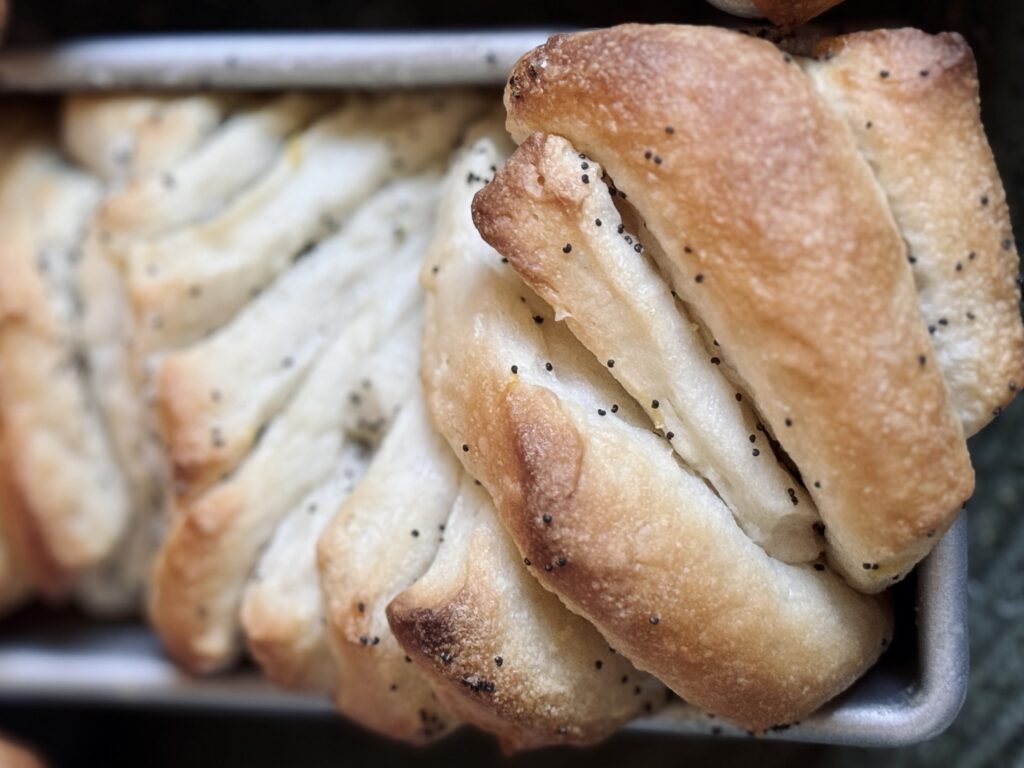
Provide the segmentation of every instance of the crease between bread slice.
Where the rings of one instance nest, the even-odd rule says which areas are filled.
[[[428,572],[389,606],[389,621],[405,650],[427,672],[443,702],[460,717],[498,735],[506,749],[523,749],[551,744],[595,742],[635,715],[656,710],[664,700],[663,686],[611,651],[601,635],[533,582],[524,563],[498,522],[491,502],[466,475],[440,553]],[[525,314],[532,326],[550,329],[542,349],[523,349],[504,370],[507,377],[538,376],[552,382],[563,376],[566,386],[593,378],[590,370],[597,367],[588,353],[562,327],[555,327],[539,313],[541,303],[473,230],[470,212],[471,197],[508,153],[508,139],[497,124],[485,121],[474,128],[446,177],[435,237],[424,264],[423,279],[429,295],[437,281],[466,281],[467,296],[487,295],[497,283],[516,300],[510,313]],[[473,333],[485,338],[502,331],[502,313],[473,312],[472,303],[448,305],[432,297],[431,315],[446,315],[454,325],[467,321]],[[621,400],[615,410],[634,424],[645,420],[642,412],[610,378],[598,376],[584,396],[592,409]],[[448,426],[471,421],[487,431],[495,412],[465,402],[448,404],[459,413],[455,420],[435,402],[430,404],[431,416],[451,443]],[[425,394],[437,398],[430,385],[439,371],[460,378],[473,369],[448,368],[450,357],[433,358],[430,327],[425,332]],[[452,446],[461,459],[486,446],[483,442]],[[534,567],[552,569],[562,566],[555,560]],[[476,381],[465,377],[464,386],[473,387]],[[461,349],[472,356],[478,349]],[[463,271],[478,273],[467,279]],[[450,339],[458,345],[462,335]]]
[[[209,671],[222,668],[234,659],[239,648],[238,612],[246,579],[280,519],[330,474],[345,440],[339,427],[350,404],[344,394],[359,386],[354,363],[370,353],[416,302],[415,276],[404,279],[416,261],[410,253],[410,263],[398,270],[380,268],[366,278],[370,288],[337,338],[330,345],[237,469],[195,499],[186,500],[175,510],[170,529],[157,559],[150,603],[150,615],[172,657],[192,671]],[[393,236],[389,226],[381,226],[378,236],[386,240]],[[410,237],[429,237],[429,232],[418,232]]]
[[[64,99],[60,123],[61,141],[72,158],[94,174],[107,181],[121,181],[158,172],[185,156],[218,126],[231,109],[245,100],[240,94],[220,93],[177,95],[78,93]]]
[[[350,441],[342,447],[331,476],[321,485],[304,497],[278,524],[245,589],[240,616],[249,651],[265,676],[280,687],[327,693],[335,686],[335,666],[323,626],[324,618],[321,594],[315,568],[315,542],[336,508],[351,492],[365,472],[368,461],[366,447]]]
[[[366,201],[338,234],[319,245],[208,339],[162,357],[154,368],[155,408],[178,497],[192,498],[233,467],[246,454],[268,418],[279,409],[338,331],[377,295],[390,278],[402,287],[425,249],[439,175],[428,173],[392,182]],[[383,281],[373,274],[374,270],[392,274]]]
[[[953,405],[968,437],[977,432],[1005,407],[1024,383],[1024,329],[1020,316],[1019,264],[1004,189],[980,119],[977,73],[971,49],[957,33],[930,35],[910,28],[857,33],[824,40],[815,45],[815,59],[799,60],[818,90],[845,120],[882,187],[906,244],[919,302]]]
[[[794,462],[827,527],[829,561],[858,589],[877,592],[900,578],[927,553],[973,491],[974,477],[964,439],[921,313],[903,242],[884,195],[847,126],[821,97],[793,59],[768,42],[721,29],[628,25],[607,30],[556,36],[517,62],[505,93],[509,129],[518,141],[538,131],[562,136],[601,164],[638,210],[666,256],[661,266],[678,294],[721,343],[721,358],[737,371],[771,431]],[[615,68],[590,66],[611,59],[619,62]]]
[[[536,134],[528,139],[474,200],[474,223],[484,239],[506,258],[530,287],[546,301],[582,342],[637,401],[688,467],[708,480],[735,515],[743,530],[772,556],[792,563],[816,560],[825,543],[814,531],[819,518],[807,493],[774,456],[770,439],[749,397],[725,377],[716,349],[707,349],[698,329],[675,299],[654,266],[643,256],[644,244],[636,234],[625,229],[596,162],[583,157],[564,139]]]
[[[432,682],[442,703],[459,717],[497,736],[506,752],[559,744],[588,744],[600,740],[630,719],[660,707],[667,695],[659,681],[638,671],[623,657],[617,654],[591,625],[565,608],[556,596],[542,589],[529,574],[514,545],[502,528],[489,496],[465,474],[438,555],[426,573],[391,602],[387,611],[390,624],[403,648]]]
[[[285,687],[301,687],[327,693],[335,689],[337,677],[326,627],[326,616],[317,575],[317,541],[324,527],[363,475],[380,438],[386,434],[396,411],[408,397],[416,380],[417,357],[415,350],[422,323],[418,307],[401,320],[379,347],[362,359],[344,361],[353,370],[344,383],[358,383],[359,391],[381,395],[375,398],[357,399],[336,392],[338,400],[345,403],[343,418],[334,425],[341,431],[344,445],[341,462],[328,481],[302,501],[278,525],[245,591],[241,619],[249,650],[269,679]],[[346,426],[353,422],[372,422],[374,429],[369,438],[349,432]],[[399,378],[395,383],[383,380],[391,374]],[[350,411],[361,414],[355,418],[347,417]],[[413,273],[416,265],[405,265]]]
[[[332,697],[340,713],[383,735],[421,745],[441,736],[458,722],[438,703],[435,692],[398,643],[389,626],[385,610],[391,600],[421,577],[434,559],[444,534],[461,473],[458,462],[430,425],[413,370],[411,390],[359,485],[333,516],[318,540],[316,551],[329,637],[337,671],[337,684]],[[414,344],[418,347],[421,323],[417,323]],[[415,361],[419,354],[406,352]]]
[[[35,542],[27,560],[36,587],[53,599],[64,595],[75,578],[101,562],[117,546],[129,513],[121,477],[84,378],[83,353],[77,327],[79,311],[75,277],[80,242],[87,220],[99,199],[100,189],[94,179],[65,166],[44,134],[13,148],[0,192],[0,218],[5,233],[0,248],[0,398],[7,459],[8,486],[18,498],[5,506],[19,516],[20,540]]]
[[[77,275],[82,307],[81,329],[88,366],[88,376],[128,490],[133,519],[121,545],[99,572],[85,576],[75,593],[89,610],[107,612],[138,607],[141,589],[166,518],[166,504],[163,447],[158,443],[157,427],[146,400],[149,389],[145,360],[134,353],[132,314],[121,273],[118,246],[133,238],[154,236],[218,209],[267,168],[288,134],[302,126],[330,101],[292,93],[231,116],[189,152],[182,157],[175,142],[168,145],[162,159],[151,146],[146,152],[146,169],[107,196],[89,226]],[[77,123],[66,114],[74,108],[65,103],[65,132],[73,132]],[[173,189],[167,189],[167,173],[173,173]],[[108,108],[97,102],[97,110]]]
[[[193,342],[225,322],[287,267],[304,249],[332,231],[371,193],[396,176],[419,171],[442,157],[456,143],[465,122],[479,106],[471,94],[425,94],[399,94],[375,99],[350,98],[344,107],[323,117],[289,143],[283,156],[269,174],[215,217],[157,240],[137,242],[127,252],[128,281],[143,350],[179,347]]]
[[[337,104],[337,98],[299,92],[286,94],[257,102],[232,114],[186,156],[168,160],[147,174],[137,176],[104,201],[94,226],[103,233],[104,239],[163,235],[179,227],[214,216],[267,171],[281,155],[289,138],[309,126],[311,122]]]
[[[487,175],[468,184],[462,203],[449,201],[424,274],[427,292],[424,344],[424,384],[432,419],[470,473],[481,480],[494,499],[504,524],[541,584],[594,624],[616,650],[661,680],[691,703],[755,730],[801,718],[847,687],[875,661],[891,635],[891,620],[886,600],[857,594],[832,572],[773,560],[743,533],[724,504],[703,481],[681,466],[665,438],[654,435],[646,415],[598,363],[473,230],[468,203]]]

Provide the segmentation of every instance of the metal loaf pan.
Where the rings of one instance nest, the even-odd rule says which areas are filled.
[[[494,87],[496,103],[506,74],[519,55],[547,38],[547,31],[375,34],[303,34],[180,36],[82,41],[49,49],[0,52],[0,90],[54,92],[77,89],[308,88],[373,88],[470,85]],[[805,721],[767,733],[767,738],[866,746],[898,746],[925,740],[944,730],[957,715],[966,693],[968,675],[967,576],[966,521],[961,517],[910,579],[894,588],[897,620],[894,644],[871,671],[850,690]],[[164,658],[153,634],[139,622],[94,622],[69,612],[56,613],[33,607],[0,626],[0,701],[50,701],[275,711],[328,717],[331,707],[322,699],[277,691],[250,669],[203,680],[186,677]],[[665,734],[745,734],[678,702],[653,718],[636,721],[630,729]]]

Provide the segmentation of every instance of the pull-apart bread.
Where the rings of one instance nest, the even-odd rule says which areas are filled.
[[[223,670],[247,653],[276,685],[328,695],[342,714],[382,734],[423,745],[468,722],[496,735],[507,750],[594,742],[679,694],[687,703],[755,731],[800,720],[847,688],[882,655],[894,632],[887,589],[931,550],[974,490],[966,441],[1011,401],[1024,378],[1018,261],[1002,186],[980,121],[974,60],[960,37],[895,29],[799,41],[799,54],[755,36],[708,28],[634,25],[554,37],[518,61],[505,88],[506,131],[479,93],[72,95],[58,115],[40,104],[10,104],[0,134],[0,611],[37,594],[108,611],[129,608],[146,592],[150,618],[171,657],[195,674]],[[792,28],[835,2],[722,2]]]
[[[168,503],[163,449],[157,437],[157,425],[147,401],[151,386],[147,372],[151,361],[134,326],[130,297],[122,270],[124,254],[137,240],[155,238],[218,212],[274,162],[288,138],[335,102],[335,98],[289,94],[260,102],[212,100],[187,95],[172,101],[157,100],[143,126],[172,124],[201,125],[205,130],[187,132],[196,142],[186,150],[178,140],[164,144],[164,162],[154,169],[150,160],[140,169],[119,166],[111,180],[113,186],[90,225],[84,244],[78,282],[83,298],[82,332],[100,411],[105,414],[111,442],[125,477],[134,517],[127,545],[128,559],[123,580],[136,582],[143,578],[165,522]],[[155,157],[157,129],[142,130],[125,140],[118,131],[121,123],[114,120],[106,131],[99,118],[118,107],[127,108],[124,97],[75,96],[64,102],[63,124],[70,150],[86,165],[97,166],[119,141],[130,148],[132,158]],[[83,133],[97,136],[93,151],[98,157],[85,156],[73,139]],[[215,105],[223,121],[216,125],[194,118],[212,112]],[[193,115],[191,121],[172,116]]]
[[[161,237],[135,240],[125,251],[129,291],[144,348],[164,350],[153,363],[154,406],[174,485],[174,512],[154,569],[151,616],[172,655],[191,670],[212,670],[230,664],[241,650],[243,635],[239,613],[249,577],[278,526],[311,493],[330,481],[349,443],[385,433],[381,416],[348,417],[361,403],[359,368],[415,311],[420,298],[415,275],[429,240],[441,165],[483,102],[472,94],[417,94],[350,98],[292,138],[260,178],[218,213]],[[262,659],[281,658],[280,643],[268,636],[254,647]],[[266,615],[254,595],[247,614],[255,622]],[[309,569],[315,564],[315,536],[308,546]]]
[[[90,331],[94,315],[119,317],[121,334],[131,324],[116,314],[116,294],[95,290],[90,279],[92,220],[110,186],[155,173],[201,144],[236,99],[230,96],[176,97],[70,97],[60,118],[47,105],[5,104],[3,194],[5,200],[0,225],[11,236],[3,242],[2,317],[0,324],[4,345],[0,360],[4,441],[3,517],[14,557],[21,565],[21,582],[51,599],[72,596],[92,611],[106,612],[136,610],[155,537],[137,494],[139,457],[122,450],[119,434],[136,424],[125,417],[119,398],[125,391],[104,374],[102,353]],[[102,176],[98,179],[70,165],[61,152],[54,129],[59,123],[66,149],[76,161]],[[147,498],[155,496],[151,461],[146,467]]]
[[[448,709],[466,721],[498,735],[507,750],[566,743],[585,744],[599,740],[630,719],[656,710],[664,703],[666,690],[656,679],[638,671],[586,621],[574,615],[530,576],[531,562],[524,561],[502,527],[487,493],[470,476],[464,476],[450,505],[436,559],[388,605],[387,616],[398,642],[416,665],[421,668]],[[443,188],[435,237],[424,263],[423,277],[429,291],[435,282],[453,279],[463,269],[489,274],[501,260],[472,227],[471,198],[508,154],[508,138],[494,121],[478,126],[453,162]],[[432,314],[445,311],[437,301],[432,299]],[[436,531],[419,529],[418,534],[432,536]],[[321,539],[321,558],[328,543]]]
[[[486,249],[471,224],[469,175],[482,180],[501,159],[490,145],[470,142],[452,164],[440,193],[422,186],[406,201],[432,222],[396,220],[394,212],[382,214],[371,199],[341,231],[352,236],[361,220],[389,223],[384,234],[399,228],[416,257],[412,262],[381,254],[371,255],[378,276],[365,293],[373,300],[348,321],[336,344],[326,349],[283,416],[276,420],[238,474],[251,484],[263,476],[287,491],[295,477],[310,479],[309,470],[290,467],[286,478],[274,468],[282,455],[294,455],[324,477],[322,461],[335,455],[327,440],[338,439],[343,447],[329,475],[281,516],[244,587],[239,620],[248,648],[270,678],[281,685],[329,692],[340,712],[375,731],[414,743],[426,743],[465,720],[497,734],[509,748],[594,741],[639,713],[655,710],[665,699],[665,688],[608,650],[604,638],[533,581],[498,522],[486,494],[461,473],[457,460],[428,422],[417,377],[422,322],[418,304],[399,300],[420,295],[416,280],[425,251],[429,264],[439,251],[473,242]],[[297,421],[290,409],[300,409],[316,433],[296,431],[287,451],[277,435]],[[352,346],[353,333],[362,328],[383,328],[378,343]],[[493,119],[472,133],[504,133]],[[392,326],[382,325],[393,304],[402,316]],[[277,496],[277,490],[266,490],[252,498]],[[429,251],[422,236],[434,232]]]
[[[53,599],[66,594],[74,577],[97,565],[115,543],[127,510],[117,474],[85,380],[81,345],[76,328],[80,310],[74,278],[81,236],[101,193],[97,180],[67,165],[55,149],[51,116],[45,110],[13,106],[0,134],[4,152],[0,161],[0,275],[0,432],[3,442],[3,503],[5,543],[27,582]]]
[[[508,531],[540,582],[595,625],[615,648],[692,703],[754,730],[801,718],[844,689],[874,661],[892,636],[887,601],[875,594],[901,578],[934,546],[974,488],[965,440],[1010,401],[1024,374],[1016,256],[1002,187],[979,120],[973,61],[961,38],[906,30],[858,34],[822,41],[814,59],[799,59],[758,38],[717,29],[627,26],[557,37],[519,60],[505,89],[509,130],[521,146],[474,199],[474,223],[497,252],[477,265],[462,257],[429,265],[423,377],[432,418],[468,471],[490,491]]]
[[[6,114],[1,224],[3,229],[0,334],[3,340],[0,355],[0,408],[4,437],[4,518],[24,566],[26,581],[50,600],[73,594],[87,606],[100,611],[123,610],[137,605],[143,563],[133,556],[129,531],[134,514],[122,472],[108,434],[107,416],[96,393],[98,384],[90,367],[88,341],[81,327],[89,298],[82,289],[83,239],[104,190],[99,180],[69,165],[59,150],[53,130],[56,116],[47,107],[12,106]]]

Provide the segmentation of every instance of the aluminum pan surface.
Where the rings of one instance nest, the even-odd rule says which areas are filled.
[[[0,54],[0,88],[43,91],[75,89],[131,88],[270,88],[423,86],[501,84],[517,58],[549,37],[547,31],[483,33],[415,33],[359,34],[347,33],[162,36],[91,40],[69,43],[51,49],[11,51]]]
[[[98,623],[70,614],[51,615],[41,609],[14,619],[0,635],[0,701],[44,700],[201,708],[210,707],[312,714],[330,713],[328,702],[320,697],[282,692],[269,684],[250,668],[201,680],[182,673],[162,655],[158,641],[149,629],[131,622]],[[941,732],[956,716],[966,691],[968,671],[968,639],[966,615],[966,521],[961,518],[917,570],[916,638],[908,635],[914,628],[914,610],[903,610],[898,617],[897,640],[910,641],[911,658],[900,661],[886,654],[876,668],[839,699],[800,724],[767,734],[769,738],[866,746],[895,746],[923,740]],[[686,705],[674,704],[657,716],[636,722],[631,728],[668,734],[745,734]]]

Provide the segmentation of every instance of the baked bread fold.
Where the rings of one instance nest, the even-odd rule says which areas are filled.
[[[878,591],[902,577],[931,548],[973,491],[973,474],[962,432],[920,310],[904,243],[885,196],[849,128],[792,58],[764,40],[718,29],[629,25],[601,31],[555,36],[516,64],[505,93],[509,129],[518,141],[537,131],[564,136],[581,152],[599,162],[643,218],[658,246],[650,249],[678,295],[721,345],[714,355],[733,369],[772,433],[795,463],[826,527],[829,562],[860,590]],[[615,68],[591,65],[615,59]]]
[[[972,52],[961,36],[954,33],[931,35],[912,29],[868,31],[821,40],[814,49],[814,58],[799,61],[820,93],[846,121],[883,191],[904,239],[922,313],[954,407],[968,436],[977,432],[1008,404],[1024,381],[1024,329],[1020,321],[1019,263],[1003,187],[980,118],[977,74]]]
[[[458,716],[497,736],[506,752],[559,744],[589,744],[604,738],[621,725],[639,715],[655,711],[666,701],[666,690],[656,679],[638,671],[584,620],[570,612],[531,577],[512,541],[506,536],[488,494],[466,474],[445,529],[445,538],[437,557],[424,576],[390,603],[387,610],[389,622],[402,647],[433,683],[441,702]]]
[[[161,357],[155,369],[155,408],[178,496],[189,500],[236,466],[257,438],[266,421],[286,402],[333,337],[361,310],[383,292],[390,279],[409,287],[409,274],[424,251],[438,175],[428,174],[397,181],[369,199],[338,234],[320,243],[245,308],[231,322],[200,342]],[[382,281],[373,271],[389,274]]]
[[[136,242],[127,250],[125,266],[142,350],[171,349],[193,343],[229,320],[309,247],[337,228],[361,202],[391,178],[418,173],[439,160],[455,145],[464,124],[480,107],[473,95],[420,93],[376,98],[352,98],[292,140],[272,170],[218,215],[160,238]]]
[[[497,181],[477,197],[475,224],[484,239],[505,257],[528,284],[634,398],[683,462],[713,486],[749,537],[776,558],[792,563],[816,561],[826,544],[815,530],[819,517],[806,491],[774,454],[772,437],[758,415],[749,394],[726,376],[713,341],[706,343],[699,328],[650,262],[641,256],[646,245],[638,234],[627,229],[602,179],[602,169],[595,161],[582,158],[565,139],[537,134],[527,139],[501,171]],[[594,181],[581,184],[582,175]]]
[[[395,413],[411,395],[416,379],[416,344],[420,335],[421,321],[418,307],[400,320],[376,349],[361,358],[338,359],[327,366],[346,371],[342,387],[355,388],[347,395],[335,391],[334,398],[344,404],[340,419],[331,422],[342,434],[343,448],[338,462],[327,481],[303,500],[278,525],[246,589],[242,605],[241,621],[249,649],[271,681],[286,687],[300,687],[328,693],[338,688],[336,669],[327,630],[327,618],[317,574],[317,542],[327,523],[342,513],[339,508],[361,480],[382,437],[388,433]],[[367,397],[352,397],[352,392],[367,393]],[[417,263],[404,265],[411,274]],[[349,425],[355,425],[359,432],[348,431]]]
[[[16,506],[23,503],[18,481],[9,468],[14,466],[14,459],[8,457],[7,452],[18,450],[4,435],[3,415],[0,411],[0,615],[11,611],[30,596],[32,589],[29,567],[34,544],[20,522],[27,514]],[[21,102],[9,104],[6,118],[0,126],[0,146],[4,152],[0,156],[0,185],[6,185],[6,179],[19,158],[19,150],[34,133],[45,133],[46,110]],[[6,209],[14,202],[8,198],[0,200]],[[0,210],[0,219],[10,216],[10,211]]]
[[[351,492],[367,468],[367,449],[357,443],[346,443],[340,451],[332,474],[324,483],[299,501],[277,526],[246,586],[241,607],[241,622],[249,651],[265,675],[278,686],[327,693],[335,687],[337,675],[325,632],[321,593],[316,574],[315,542],[338,506]]]
[[[420,578],[432,563],[443,539],[462,468],[429,423],[413,370],[409,393],[368,469],[351,496],[338,509],[319,538],[316,549],[329,638],[338,678],[332,697],[339,712],[376,732],[416,744],[424,744],[446,733],[457,721],[439,703],[433,689],[399,644],[389,626],[385,611],[392,598]],[[422,322],[417,318],[414,346],[418,346]],[[378,390],[382,376],[375,376],[370,391]],[[418,355],[405,352],[413,360],[418,362]]]
[[[163,165],[147,174],[134,176],[105,201],[95,223],[107,240],[126,237],[157,236],[218,213],[233,199],[258,180],[281,155],[289,138],[337,104],[339,98],[329,95],[313,95],[299,92],[285,94],[238,109],[231,114],[188,153],[179,158],[167,158]],[[65,123],[72,120],[66,114]]]
[[[62,105],[61,142],[72,158],[94,174],[107,181],[122,181],[158,173],[184,157],[220,124],[226,115],[248,97],[222,91],[221,93],[178,95],[80,93],[68,96]]]
[[[121,479],[87,383],[87,372],[78,326],[80,307],[75,279],[81,235],[100,197],[100,185],[92,178],[64,164],[47,130],[29,130],[6,147],[0,189],[0,222],[4,232],[0,252],[0,403],[7,495],[3,508],[15,533],[9,541],[25,549],[18,558],[28,570],[34,586],[51,598],[64,597],[75,579],[97,565],[116,547],[129,512]]]
[[[427,296],[424,342],[424,386],[432,418],[466,468],[492,495],[505,526],[535,576],[573,611],[588,619],[618,652],[660,679],[689,702],[755,730],[801,718],[844,689],[875,661],[890,637],[891,621],[885,600],[856,593],[828,569],[789,565],[771,557],[741,531],[729,510],[703,480],[679,464],[666,438],[655,434],[643,409],[612,379],[605,361],[596,360],[501,258],[473,232],[469,211],[454,205],[461,219],[443,217],[438,227],[456,245],[431,249],[424,274]],[[473,194],[487,179],[486,171],[467,176],[466,195]],[[488,195],[502,184],[501,173],[483,188]]]
[[[371,353],[419,300],[414,272],[430,237],[428,218],[436,195],[426,179],[397,181],[367,205],[378,225],[339,252],[323,251],[321,256],[332,263],[358,258],[358,248],[381,254],[382,262],[356,282],[350,296],[342,293],[333,299],[346,308],[343,325],[314,362],[302,363],[307,371],[290,394],[282,398],[257,421],[245,422],[249,453],[223,466],[224,477],[199,494],[182,496],[156,562],[150,614],[171,655],[190,670],[205,671],[221,668],[233,661],[240,647],[239,611],[246,580],[278,523],[308,494],[329,478],[347,438],[340,428],[346,409],[353,407],[345,394],[359,387],[358,362]],[[226,425],[233,409],[246,408],[246,398],[289,377],[301,361],[296,357],[290,366],[283,365],[279,351],[259,336],[248,335],[248,358],[272,362],[258,381],[237,382],[238,387],[209,390],[208,399],[226,404],[220,415]],[[286,328],[290,314],[301,311],[304,295],[270,291],[259,298]],[[253,305],[210,340],[233,334],[264,311]],[[228,432],[211,431],[208,437],[214,447],[227,440]],[[316,543],[309,541],[310,557]],[[344,241],[345,229],[337,237]]]
[[[127,487],[132,516],[121,545],[102,574],[84,578],[77,593],[87,606],[108,610],[138,609],[144,579],[164,525],[167,511],[166,478],[163,449],[158,440],[156,422],[147,403],[150,387],[146,360],[136,347],[130,303],[120,268],[124,259],[121,249],[134,239],[157,236],[216,212],[263,173],[281,151],[284,140],[332,103],[332,99],[290,94],[233,113],[209,133],[194,135],[196,144],[188,153],[177,143],[165,144],[167,152],[159,159],[152,144],[140,137],[128,138],[146,159],[145,169],[133,174],[107,196],[89,226],[77,275],[82,304],[81,330],[93,392]],[[62,124],[67,135],[77,135],[82,118],[75,108],[78,96],[65,100]],[[114,96],[109,103],[91,98],[90,109],[99,114],[125,106],[123,98]],[[168,101],[161,109],[175,111],[181,109]],[[171,189],[166,186],[167,173],[176,180]]]

